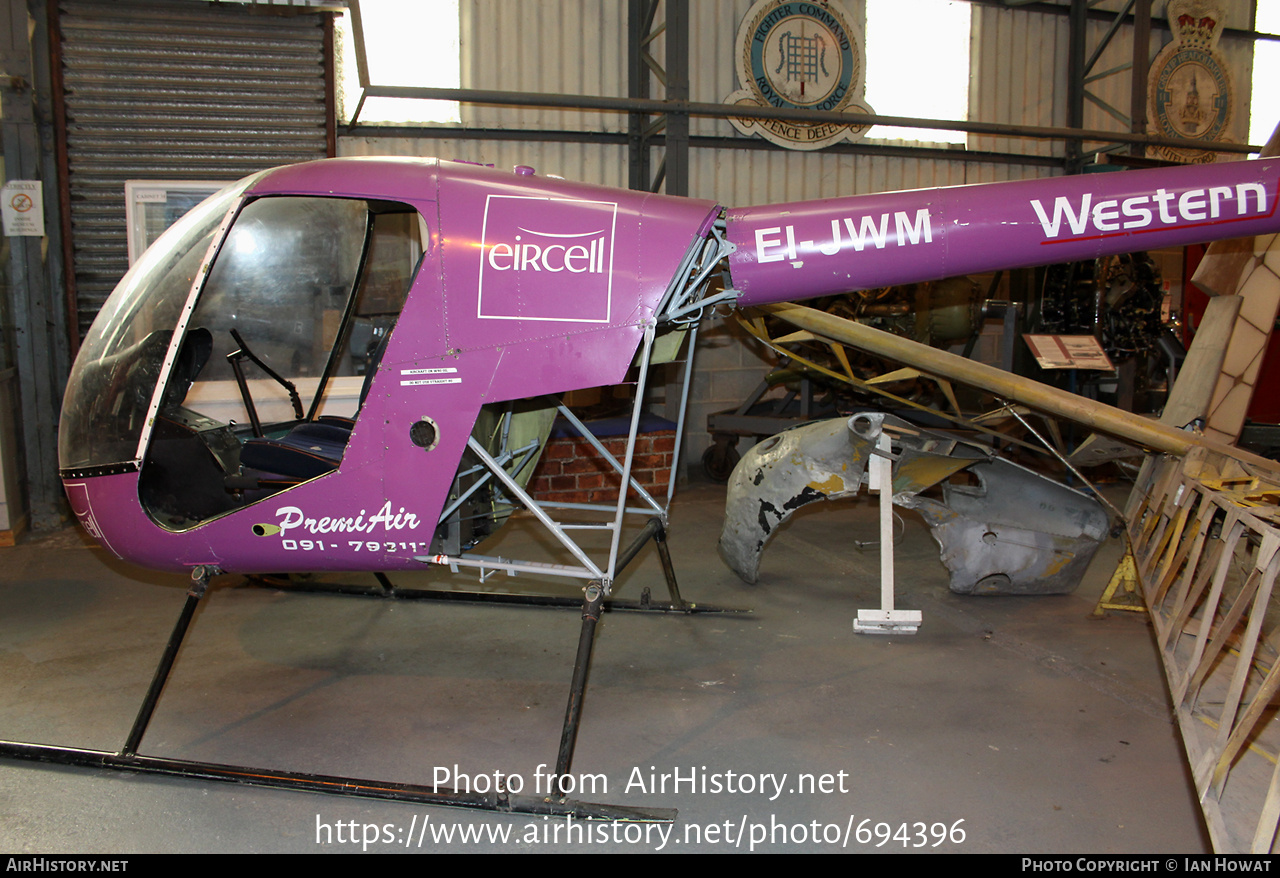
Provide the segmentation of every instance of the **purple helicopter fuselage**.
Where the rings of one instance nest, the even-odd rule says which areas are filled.
[[[411,205],[428,225],[430,241],[337,470],[191,528],[177,531],[159,527],[140,504],[138,470],[82,476],[63,474],[75,514],[92,534],[118,556],[151,568],[177,570],[205,564],[230,572],[314,570],[390,570],[422,567],[414,558],[425,554],[481,405],[621,382],[683,255],[719,214],[715,203],[584,185],[465,164],[367,159],[341,159],[284,167],[267,173],[245,190],[244,199],[285,195],[377,199]],[[426,416],[438,426],[438,442],[428,451],[410,441],[409,427]]]
[[[161,526],[139,498],[146,432],[131,458],[83,465],[62,455],[63,480],[74,511],[88,531],[119,557],[156,569],[181,570],[204,564],[230,572],[409,569],[421,566],[482,405],[617,383],[631,366],[646,329],[658,321],[686,254],[706,240],[722,213],[715,202],[582,185],[536,175],[433,160],[334,159],[275,169],[254,178],[231,213],[258,199],[293,196],[391,202],[414,209],[428,232],[420,263],[336,470],[186,527]],[[752,305],[1014,267],[1087,259],[1102,255],[1278,231],[1280,161],[1258,161],[857,196],[729,210],[724,218],[729,272],[739,305]],[[411,440],[410,427],[428,418],[439,434],[428,448]],[[174,362],[185,331],[189,304],[170,339],[166,370]],[[215,240],[190,294],[194,303],[221,245]],[[149,413],[153,420],[162,394],[157,389]],[[100,321],[116,314],[110,301]]]

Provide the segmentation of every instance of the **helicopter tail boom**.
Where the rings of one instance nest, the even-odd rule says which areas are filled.
[[[988,271],[1093,259],[1107,255],[1280,231],[1280,160],[1257,160],[875,194],[730,209],[727,218],[727,238],[736,248],[728,263],[740,306],[752,306]]]

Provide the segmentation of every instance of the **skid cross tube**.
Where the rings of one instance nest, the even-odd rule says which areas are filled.
[[[484,604],[550,608],[581,608],[581,598],[564,595],[532,594],[516,594],[493,592],[449,591],[399,587],[385,588],[378,586],[341,583],[289,583],[267,578],[261,580],[262,586],[288,592],[337,595],[411,601],[432,601],[445,603]],[[672,601],[653,601],[646,586],[641,598],[624,600],[612,597],[605,600],[604,609],[609,612],[663,613],[738,615],[748,615],[754,612],[750,608],[728,607],[684,601],[672,579],[668,581],[668,588],[672,593]],[[670,556],[663,541],[658,543],[660,558]]]
[[[677,813],[675,809],[629,807],[577,801],[563,795],[538,797],[515,795],[502,789],[487,793],[461,792],[450,788],[331,775],[325,775],[148,756],[137,752],[194,616],[198,604],[216,570],[199,567],[192,573],[194,581],[124,745],[118,752],[0,740],[0,757],[50,764],[156,774],[201,780],[211,780],[283,789],[501,812],[633,822],[673,822]],[[587,607],[599,619],[601,589],[593,583],[584,602],[584,619],[566,718],[559,749],[557,775],[562,778],[572,759],[595,626],[586,620]]]
[[[560,608],[579,608],[583,604],[579,598],[560,595],[534,594],[516,594],[499,592],[450,591],[396,587],[385,573],[375,573],[379,586],[351,584],[285,580],[270,576],[252,578],[262,585],[282,591],[382,598],[396,600],[411,600]],[[659,557],[670,598],[669,602],[653,602],[647,586],[638,600],[621,600],[614,597],[605,598],[603,605],[604,611],[744,615],[753,613],[750,609],[701,604],[684,600],[680,592],[666,537],[666,529],[661,519],[657,515],[648,521],[631,542],[619,555],[616,572],[621,573],[639,554],[650,539],[654,541]]]

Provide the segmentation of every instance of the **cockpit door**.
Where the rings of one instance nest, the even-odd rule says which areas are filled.
[[[259,198],[245,203],[232,223],[186,324],[184,338],[166,381],[147,446],[140,481],[141,500],[151,517],[168,530],[182,530],[338,469],[364,399],[429,242],[424,220],[408,205],[373,200],[284,195]]]

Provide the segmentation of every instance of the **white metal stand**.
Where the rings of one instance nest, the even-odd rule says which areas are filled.
[[[881,610],[867,609],[859,610],[853,626],[855,633],[888,634],[915,634],[923,620],[920,610],[895,610],[894,605],[894,590],[892,480],[891,438],[881,429],[876,441],[877,453],[873,453],[868,463],[868,485],[871,492],[879,494],[881,575]]]

